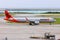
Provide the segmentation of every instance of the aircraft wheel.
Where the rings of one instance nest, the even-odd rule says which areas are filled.
[[[31,21],[29,24],[30,25],[32,25]]]

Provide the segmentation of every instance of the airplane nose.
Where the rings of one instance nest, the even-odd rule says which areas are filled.
[[[53,23],[54,22],[57,20],[53,19]]]
[[[53,19],[52,18],[51,22],[55,22],[57,20]]]
[[[55,19],[54,21],[56,21]]]

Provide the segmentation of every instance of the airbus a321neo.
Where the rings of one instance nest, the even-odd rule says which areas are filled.
[[[53,18],[49,17],[17,17],[19,18],[14,17],[10,14],[9,14],[8,10],[5,10],[4,13],[5,13],[5,17],[4,20],[12,22],[19,22],[17,23],[21,22],[19,23],[24,22],[28,22],[30,26],[31,25],[37,25],[42,22],[47,22],[51,23],[57,21]]]

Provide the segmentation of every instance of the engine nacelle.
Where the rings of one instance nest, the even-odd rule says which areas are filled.
[[[34,24],[37,25],[39,24],[39,21],[35,21]]]

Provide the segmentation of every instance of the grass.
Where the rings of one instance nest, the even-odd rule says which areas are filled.
[[[1,16],[5,16],[5,14],[3,13],[1,14],[0,15]],[[16,15],[14,13],[10,13],[12,15]]]
[[[4,16],[4,14],[0,14],[0,16]]]
[[[55,18],[56,20],[57,21],[53,23],[55,24],[60,24],[60,18]]]

